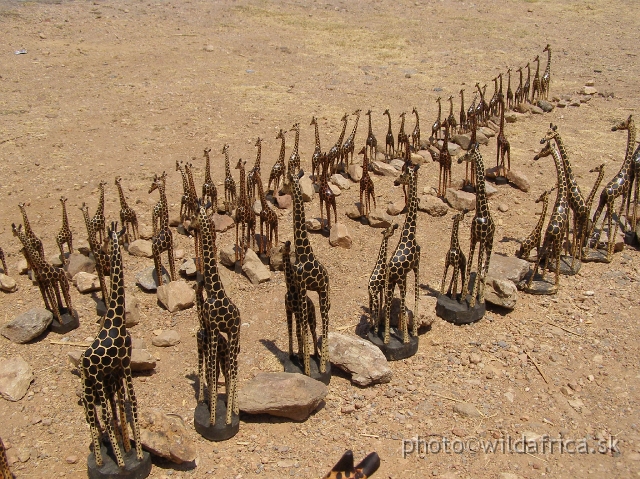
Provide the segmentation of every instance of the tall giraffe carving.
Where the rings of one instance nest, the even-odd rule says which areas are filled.
[[[103,244],[105,240],[105,230],[106,232],[105,221],[106,221],[104,213],[104,186],[108,183],[105,181],[99,181],[99,199],[97,208],[95,213],[91,220],[92,225],[93,229],[97,236],[100,244]]]
[[[393,223],[382,232],[382,240],[378,256],[368,282],[369,308],[371,324],[374,328],[374,331],[377,335],[380,319],[380,313],[384,304],[385,285],[387,265],[387,256],[388,242],[398,228],[398,224]]]
[[[366,114],[368,117],[368,132],[366,142],[366,146],[369,150],[369,157],[373,159],[375,158],[376,151],[377,145],[377,140],[374,134],[372,129],[372,125],[371,110],[367,110]]]
[[[541,79],[540,88],[540,94],[541,98],[548,99],[549,89],[550,91],[550,87],[551,55],[551,49],[550,44],[548,44],[543,51],[548,53],[548,58],[546,67]]]
[[[460,283],[464,284],[465,280],[466,266],[467,268],[466,258],[459,243],[459,224],[465,218],[466,210],[461,213],[454,215],[451,234],[450,247],[446,255],[444,271],[441,283],[440,293],[445,294],[446,277],[450,265],[453,269],[453,272],[447,294],[453,299],[457,299],[458,275],[460,275]]]
[[[115,179],[115,184],[118,189],[120,204],[121,208],[120,213],[121,224],[125,229],[124,241],[128,244],[131,240],[131,235],[134,240],[138,238],[138,222],[136,213],[132,208],[128,206],[122,187],[121,182],[122,178],[118,175]]]
[[[157,202],[152,209],[152,217],[153,235],[157,234],[158,230],[159,230],[164,207],[161,198]],[[167,175],[165,171],[159,178],[157,175],[154,175],[154,182],[158,180],[162,182],[166,187],[166,179]],[[152,183],[152,187],[149,192],[150,193],[154,190]]]
[[[27,204],[23,203],[19,203],[18,206],[21,212],[23,220],[24,230],[25,235],[31,247],[44,259],[44,249],[42,241],[36,235],[31,227],[30,222],[27,216],[26,209]],[[33,265],[29,264],[29,267],[33,269]]]
[[[353,113],[356,117],[351,133],[343,145],[341,151],[341,155],[344,171],[346,171],[349,164],[349,159],[353,164],[353,158],[355,147],[355,138],[358,126],[361,113],[360,108]]]
[[[347,123],[349,114],[345,114],[342,118],[343,126],[340,137],[327,153],[327,160],[330,166],[329,170],[332,174],[335,170],[337,162],[340,160],[340,156],[342,145],[343,140],[346,132]],[[290,170],[288,173],[292,176],[296,176],[297,172],[295,172]]]
[[[323,375],[327,370],[327,366],[329,362],[328,339],[329,326],[330,292],[329,277],[326,269],[316,258],[308,238],[305,220],[304,206],[299,181],[303,174],[301,170],[296,176],[291,175],[293,198],[293,229],[296,261],[293,265],[293,276],[299,290],[301,299],[305,297],[308,291],[317,291],[319,298],[319,302],[322,324],[322,341],[319,370]],[[303,328],[302,340],[303,344],[303,363],[305,375],[310,376],[310,363],[307,348],[307,330]],[[304,318],[309,316],[307,301],[300,301],[300,317]]]
[[[531,103],[540,98],[541,92],[540,68],[540,59],[538,54],[533,61],[536,62],[536,69],[533,80],[532,86],[531,99]]]
[[[439,172],[439,177],[438,196],[445,198],[447,187],[451,185],[451,173],[452,159],[450,154],[448,145],[449,139],[449,134],[450,128],[446,119],[444,123],[444,134],[442,147],[438,149],[440,154],[436,155],[440,165]]]
[[[176,171],[179,171],[181,175],[183,186],[183,194],[181,198],[180,217],[180,222],[182,223],[193,216],[195,212],[195,207],[197,200],[197,196],[194,196],[190,186],[187,174],[182,162],[176,161]]]
[[[299,152],[300,125],[300,124],[296,122],[289,131],[293,131],[295,133],[294,140],[294,146],[291,154],[288,161],[288,168],[293,171],[297,172],[300,168],[301,162],[301,158]]]
[[[542,238],[541,234],[544,224],[548,207],[548,199],[549,195],[552,190],[544,190],[541,194],[535,201],[535,203],[543,202],[542,210],[537,223],[531,233],[523,241],[516,255],[521,259],[530,261],[529,257],[533,248],[536,248],[537,254],[538,256],[541,252],[541,246]]]
[[[6,275],[8,275],[8,268],[6,262],[4,251],[0,247],[0,260],[2,264],[3,268],[3,273]]]
[[[69,226],[68,217],[66,208],[66,204],[67,198],[63,196],[60,200],[62,207],[62,225],[60,230],[56,236],[56,242],[59,248],[61,256],[60,257],[64,262],[64,254],[63,245],[67,244],[70,254],[74,253],[73,252],[72,242],[73,240],[73,236]]]
[[[249,248],[250,239],[255,236],[255,216],[246,192],[245,167],[246,161],[240,159],[235,167],[240,171],[240,184],[239,199],[236,211],[236,245],[235,250],[236,262],[239,258],[242,264],[244,261],[245,245]],[[241,225],[242,233],[239,238],[239,229]],[[246,237],[245,234],[245,226],[246,228]]]
[[[497,103],[500,110],[500,120],[499,131],[497,135],[497,152],[496,163],[498,174],[502,176],[506,176],[506,172],[510,170],[510,144],[504,133],[504,122],[505,106],[503,99]],[[507,160],[507,164],[505,169],[505,155]]]
[[[138,422],[137,402],[133,386],[131,366],[132,341],[125,325],[125,290],[123,266],[119,243],[119,238],[125,231],[117,232],[117,223],[113,222],[109,232],[110,240],[111,286],[106,315],[100,330],[91,345],[83,354],[80,361],[80,370],[83,389],[82,401],[84,406],[86,419],[90,427],[96,466],[102,467],[104,463],[101,451],[101,435],[97,407],[101,409],[102,426],[106,429],[118,467],[124,468],[125,462],[119,443],[120,438],[126,454],[131,450],[125,410],[125,394],[130,404],[131,416],[131,428],[133,432],[137,461],[143,461],[143,453]]]
[[[412,111],[416,118],[416,123],[413,131],[411,135],[411,139],[412,145],[414,151],[418,151],[420,148],[420,128],[419,117],[418,113],[417,108],[414,107]]]
[[[512,108],[521,104],[523,99],[523,69],[524,68],[520,67],[516,70],[519,74],[519,84],[515,91],[514,98],[514,104]]]
[[[321,223],[324,228],[323,205],[326,206],[327,218],[327,229],[331,231],[331,209],[333,209],[335,222],[336,224],[337,222],[336,198],[328,183],[329,167],[329,162],[327,157],[325,154],[321,159],[320,163],[321,171],[318,194],[319,198],[321,217]]]
[[[360,181],[360,213],[367,217],[371,210],[370,205],[373,198],[374,208],[377,208],[375,194],[374,184],[369,174],[369,161],[367,153],[367,148],[365,145],[359,153],[363,155],[362,174]],[[364,203],[363,200],[363,195],[364,197]]]
[[[499,76],[498,76],[493,79],[494,85],[494,92],[489,102],[489,111],[491,115],[497,115],[499,106],[498,101],[498,97],[499,93],[498,88],[498,82]]]
[[[388,130],[385,139],[385,155],[388,160],[393,157],[395,150],[395,142],[393,132],[392,133],[391,117],[390,113],[388,109],[386,109],[383,114],[384,115],[388,116]]]
[[[450,95],[448,99],[450,103],[450,107],[449,114],[446,120],[448,126],[449,134],[450,137],[456,133],[458,124],[455,116],[453,112],[453,95]]]
[[[268,185],[268,190],[272,190],[271,189],[272,182],[274,186],[272,191],[276,194],[279,190],[280,184],[281,179],[285,176],[286,171],[285,160],[284,162],[286,149],[285,142],[285,133],[281,128],[275,139],[281,139],[281,147],[279,157],[275,164],[274,164],[270,173]]]
[[[312,157],[312,170],[313,182],[316,183],[319,177],[320,171],[320,161],[322,154],[320,139],[319,131],[319,127],[316,116],[313,116],[311,122],[314,127],[315,137],[315,142],[314,151]]]
[[[218,213],[218,198],[217,189],[211,177],[210,164],[210,154],[211,148],[204,148],[205,166],[205,172],[204,181],[202,187],[202,193],[203,203],[209,201],[213,208],[213,212]]]
[[[431,141],[436,141],[439,139],[441,128],[441,110],[442,112],[441,103],[441,97],[439,97],[435,100],[438,104],[438,115],[436,121],[434,122],[432,126]]]
[[[508,80],[507,85],[507,93],[506,97],[507,101],[507,105],[506,105],[508,109],[512,109],[514,106],[514,95],[513,91],[511,87],[511,68],[507,69]]]
[[[82,212],[88,235],[87,241],[88,242],[95,261],[96,272],[98,276],[100,284],[102,297],[102,301],[106,304],[108,297],[106,285],[106,277],[110,275],[110,262],[109,255],[103,248],[103,244],[98,243],[96,234],[88,212],[88,208],[84,202],[80,208]]]
[[[236,201],[236,197],[237,193],[235,181],[231,173],[229,161],[229,144],[224,144],[222,151],[225,157],[225,178],[224,182],[225,200],[225,207],[226,213],[230,213],[233,209],[235,205]]]
[[[529,95],[531,84],[531,73],[530,62],[528,62],[525,67],[526,69],[527,67],[527,79],[526,79],[523,87],[522,92],[523,101],[528,102],[529,102]]]
[[[635,232],[637,223],[637,210],[639,201],[640,189],[640,144],[636,149],[632,156],[632,168],[631,181],[627,197],[626,219],[629,220],[629,213],[632,191],[633,193],[633,210],[631,216],[631,231]]]
[[[403,112],[400,114],[401,122],[398,134],[398,147],[397,152],[398,156],[405,156],[405,152],[409,150],[409,138],[405,131],[405,122],[406,112]]]
[[[461,133],[467,130],[467,119],[465,107],[464,102],[464,89],[461,89],[459,93],[460,94],[461,104],[459,116],[459,121],[460,131]]]
[[[266,253],[269,257],[271,254],[271,250],[275,240],[275,244],[278,244],[278,217],[276,213],[271,207],[266,199],[262,182],[260,175],[256,173],[255,180],[257,187],[258,195],[261,205],[261,211],[259,215],[260,219],[260,231],[259,254]],[[266,226],[266,236],[264,229]]]
[[[168,205],[165,190],[165,176],[164,172],[161,177],[155,176],[154,180],[149,190],[149,194],[157,189],[160,197],[159,203],[155,206],[160,206],[157,213],[159,221],[159,225],[157,233],[152,238],[152,253],[159,286],[163,285],[163,278],[161,254],[166,251],[168,255],[168,259],[170,270],[170,278],[172,282],[176,280],[174,253],[172,232],[169,227],[169,219]],[[154,207],[154,215],[157,214]]]
[[[261,161],[262,139],[258,136],[255,146],[257,149],[257,153],[255,162],[253,168],[247,173],[246,178],[246,193],[250,203],[251,207],[256,197],[255,173],[260,174],[261,172]],[[291,166],[291,157],[289,163]]]

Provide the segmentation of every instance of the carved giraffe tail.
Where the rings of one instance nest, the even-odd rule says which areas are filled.
[[[341,458],[326,476],[324,476],[324,479],[366,479],[372,476],[380,467],[380,459],[377,453],[373,452],[366,456],[359,464],[354,467],[353,451],[347,450]]]

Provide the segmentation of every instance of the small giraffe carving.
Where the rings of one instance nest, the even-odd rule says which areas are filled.
[[[632,156],[632,170],[630,186],[628,192],[627,199],[626,218],[629,219],[629,212],[631,200],[631,193],[634,192],[633,209],[631,216],[631,231],[636,231],[637,219],[638,218],[637,209],[639,201],[640,191],[640,144],[636,149]]]
[[[32,229],[28,218],[26,212],[26,207],[30,204],[20,203],[19,202],[18,206],[21,212],[23,218],[24,232],[26,238],[33,250],[37,251],[40,256],[44,259],[44,249],[42,241],[38,238]],[[29,266],[32,270],[34,266],[29,263]]]
[[[387,256],[388,242],[398,228],[398,224],[392,224],[382,232],[382,240],[378,256],[368,282],[369,306],[371,324],[374,328],[374,331],[377,335],[380,319],[380,313],[384,304],[385,283],[387,266]]]
[[[355,147],[355,137],[357,130],[361,113],[360,108],[353,113],[356,117],[352,131],[342,147],[341,152],[341,162],[343,163],[344,171],[346,171],[349,164],[349,159],[353,164],[353,158]]]
[[[236,262],[239,258],[242,264],[244,261],[245,245],[249,248],[251,239],[255,235],[255,216],[248,197],[246,191],[245,169],[246,161],[240,159],[235,167],[240,171],[240,184],[239,201],[236,210],[236,246],[235,250]],[[239,229],[241,225],[242,230],[242,234],[239,238]],[[245,226],[246,228],[246,237],[245,234]]]
[[[117,232],[117,223],[113,222],[109,232],[111,247],[110,259],[111,267],[111,287],[106,316],[99,332],[91,345],[83,354],[80,361],[80,368],[83,390],[82,398],[86,419],[90,426],[95,462],[100,468],[104,463],[101,451],[101,438],[97,407],[101,408],[102,425],[106,430],[119,467],[123,468],[125,463],[118,439],[122,439],[125,453],[130,451],[131,447],[125,412],[125,392],[131,407],[131,426],[133,431],[137,460],[143,460],[143,454],[138,421],[137,402],[133,386],[131,367],[132,341],[125,325],[125,292],[123,266],[119,243],[119,238],[125,231]],[[116,403],[119,411],[119,418],[116,417]],[[120,429],[116,430],[119,423]]]
[[[121,208],[120,213],[121,224],[125,229],[124,241],[128,244],[131,240],[131,235],[135,241],[139,236],[138,231],[138,222],[136,213],[132,208],[128,206],[122,187],[121,182],[122,178],[119,176],[115,178],[115,184],[118,189]]]
[[[72,245],[73,238],[72,233],[69,226],[68,217],[66,208],[66,204],[67,198],[63,196],[60,200],[62,207],[62,225],[60,230],[56,236],[56,242],[59,248],[60,252],[60,257],[64,262],[64,254],[63,245],[67,244],[70,254],[74,253]]]
[[[485,99],[487,85],[485,84],[481,90],[479,83],[476,83],[476,87],[480,96],[480,100],[477,106],[476,112],[478,121],[483,125],[486,125],[488,119],[489,113],[489,106]]]
[[[293,131],[295,133],[294,140],[294,146],[291,154],[288,161],[288,168],[293,171],[299,171],[301,163],[301,158],[298,150],[299,146],[300,130],[300,123],[295,123],[289,131]]]
[[[259,215],[260,219],[260,231],[259,254],[265,253],[270,256],[275,236],[275,244],[278,244],[278,217],[276,213],[271,207],[266,199],[262,182],[260,175],[256,173],[255,180],[257,186],[258,194],[261,205],[261,211]],[[266,236],[264,229],[266,225]]]
[[[418,198],[417,197],[417,181],[419,165],[414,165],[407,160],[402,174],[393,182],[397,187],[401,184],[408,186],[408,209],[403,227],[401,231],[399,241],[387,266],[385,282],[384,344],[388,344],[390,340],[390,325],[391,305],[396,284],[400,292],[400,300],[401,304],[398,322],[399,328],[402,333],[404,343],[410,343],[408,328],[408,316],[405,309],[405,304],[407,285],[407,275],[413,270],[415,277],[415,295],[414,318],[412,332],[412,336],[417,337],[417,323],[419,304],[419,268],[421,247],[417,244],[416,231]]]
[[[0,437],[0,479],[15,479],[9,468],[9,465],[4,444]]]
[[[453,112],[453,95],[450,95],[448,99],[450,103],[450,109],[449,114],[446,120],[446,122],[448,126],[449,133],[449,137],[450,137],[456,133],[458,124],[457,125],[457,121]]]
[[[104,214],[104,186],[108,183],[105,181],[100,181],[99,186],[99,197],[98,206],[94,215],[91,219],[93,230],[97,236],[100,244],[103,244],[105,240],[105,230],[106,232],[105,222],[106,220]]]
[[[386,135],[385,144],[385,155],[388,160],[393,157],[395,150],[395,142],[393,132],[392,133],[391,117],[390,113],[388,109],[386,109],[383,114],[384,115],[388,116],[388,130]]]
[[[268,185],[268,190],[272,190],[271,189],[272,182],[274,186],[272,191],[275,192],[279,191],[280,183],[286,172],[286,168],[284,160],[285,158],[285,133],[281,128],[275,139],[281,139],[281,147],[279,157],[272,169],[270,173]]]
[[[183,184],[183,194],[181,198],[180,217],[180,221],[182,224],[186,220],[191,218],[195,211],[195,206],[197,199],[197,195],[194,196],[190,186],[187,174],[182,162],[176,161],[176,171],[180,171]]]
[[[431,141],[434,142],[438,140],[440,135],[441,127],[441,110],[442,112],[441,103],[441,97],[439,97],[435,100],[438,104],[438,115],[436,120],[433,124],[432,126]]]
[[[548,53],[548,59],[546,67],[541,79],[540,86],[540,97],[546,100],[548,97],[550,86],[550,81],[551,59],[551,49],[550,44],[548,44],[543,51]]]
[[[511,69],[510,67],[507,71],[508,80],[507,87],[507,108],[511,110],[514,106],[514,95],[513,91],[511,87]]]
[[[515,255],[521,259],[529,260],[532,249],[536,247],[537,254],[540,254],[542,238],[541,234],[544,224],[548,207],[548,199],[549,195],[552,190],[544,190],[541,194],[535,201],[535,203],[543,202],[542,210],[540,216],[536,225],[530,234],[523,240],[519,249]]]
[[[88,242],[95,261],[96,271],[100,282],[102,298],[103,302],[106,304],[108,297],[105,278],[110,275],[110,261],[109,256],[103,249],[103,244],[98,243],[94,228],[89,216],[88,208],[84,202],[80,209],[82,211],[88,235]]]
[[[230,213],[235,205],[236,201],[236,197],[237,193],[235,181],[231,173],[229,161],[229,145],[225,144],[223,147],[222,152],[225,156],[225,178],[224,182],[225,198],[225,209],[227,213]]]
[[[320,205],[321,219],[321,223],[324,227],[323,208],[323,203],[326,207],[327,215],[327,229],[331,231],[331,209],[333,209],[336,224],[337,221],[336,198],[328,183],[329,163],[327,156],[324,154],[321,160],[321,172],[318,192]]]
[[[373,159],[375,157],[377,145],[377,140],[374,134],[372,129],[372,125],[371,110],[368,110],[366,114],[368,117],[368,132],[366,142],[366,147],[369,148],[369,157]]]
[[[445,294],[445,288],[447,272],[450,266],[454,269],[447,294],[454,299],[457,297],[458,279],[458,275],[460,275],[460,283],[464,285],[467,262],[459,243],[459,224],[465,218],[466,210],[454,216],[451,234],[450,247],[446,255],[445,266],[440,289],[441,294]]]
[[[412,111],[416,118],[416,123],[413,131],[411,135],[412,146],[414,151],[418,151],[420,148],[420,130],[419,117],[418,113],[417,108],[414,107]]]
[[[494,92],[489,102],[488,108],[491,115],[497,115],[499,106],[498,105],[498,94],[499,96],[498,87],[498,81],[499,77],[498,76],[493,79],[494,85]]]
[[[153,206],[152,212],[152,217],[153,235],[157,234],[160,226],[161,220],[161,216],[163,211],[163,207],[161,199]],[[155,188],[153,185],[157,180],[162,181],[163,185],[166,185],[166,172],[162,172],[164,173],[159,177],[156,175],[154,175],[154,179],[152,185],[149,191],[149,195]]]
[[[155,176],[154,180],[150,188],[149,194],[158,189],[160,198],[159,202],[156,206],[161,205],[158,211],[159,227],[157,232],[152,238],[152,253],[159,286],[163,285],[163,279],[161,254],[166,251],[168,255],[168,259],[170,270],[170,278],[172,282],[176,280],[174,253],[172,232],[169,227],[169,219],[168,207],[165,190],[165,179],[166,175],[164,174],[160,177]],[[155,207],[154,214],[156,214]]]
[[[377,453],[373,452],[368,455],[358,464],[354,466],[353,452],[349,449],[330,471],[321,479],[366,479],[372,476],[380,467],[380,459]]]
[[[346,128],[349,114],[345,114],[342,118],[343,126],[340,137],[336,143],[331,148],[327,153],[327,161],[329,162],[330,168],[329,170],[332,174],[335,170],[336,164],[340,159],[340,155],[342,146],[343,139],[346,132]],[[297,169],[296,171],[289,170],[288,174],[294,177],[297,173]]]
[[[322,154],[321,146],[320,141],[319,128],[317,119],[314,115],[311,121],[311,125],[315,126],[315,141],[314,152],[312,156],[312,173],[314,185],[317,182],[320,172],[320,161]]]
[[[0,247],[0,260],[2,264],[3,268],[3,272],[5,275],[9,275],[4,252]]]
[[[497,152],[496,163],[498,175],[502,176],[506,176],[506,172],[510,170],[510,144],[504,133],[504,121],[505,107],[504,100],[499,101],[500,117],[499,131],[497,135]],[[505,169],[505,155],[507,160],[507,164]]]
[[[529,96],[531,85],[531,73],[530,62],[528,62],[525,67],[527,70],[527,78],[524,84],[522,91],[522,101],[529,102]]]
[[[598,166],[593,168],[588,172],[593,173],[597,171],[598,175],[590,192],[585,202],[584,212],[581,216],[580,220],[583,221],[578,226],[580,233],[578,242],[577,244],[581,251],[585,244],[589,227],[589,219],[596,192],[600,185],[604,177],[605,166],[604,162]]]
[[[533,61],[536,62],[536,69],[533,80],[532,86],[531,99],[531,103],[540,98],[541,92],[540,68],[540,59],[538,54]]]
[[[452,159],[448,148],[449,136],[449,131],[450,129],[446,119],[444,123],[444,133],[443,144],[441,148],[439,148],[439,154],[437,155],[437,159],[440,164],[439,173],[439,177],[438,196],[445,198],[447,187],[451,185],[451,173]]]
[[[205,171],[204,182],[202,186],[202,193],[203,203],[209,201],[213,207],[213,211],[217,213],[218,211],[218,198],[217,189],[211,177],[210,164],[210,154],[211,148],[204,148],[205,166]]]
[[[524,68],[520,67],[516,70],[519,74],[519,84],[515,91],[514,100],[515,105],[512,105],[512,108],[521,104],[523,100],[523,69]]]
[[[373,198],[374,208],[377,208],[374,188],[374,184],[369,174],[369,160],[367,154],[367,148],[366,146],[361,149],[362,150],[358,153],[363,155],[362,171],[362,176],[360,180],[360,213],[366,216],[371,212],[370,203]],[[364,202],[362,201],[364,196]]]
[[[405,152],[409,150],[409,138],[405,131],[404,126],[405,128],[405,122],[406,112],[403,112],[400,114],[401,122],[398,134],[398,148],[396,152],[398,156],[405,157]]]
[[[459,116],[459,120],[460,132],[462,133],[468,129],[467,126],[467,119],[465,107],[464,102],[464,89],[461,89],[459,93],[460,93],[461,100],[461,104]]]

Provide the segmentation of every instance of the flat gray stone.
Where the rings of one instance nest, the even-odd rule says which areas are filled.
[[[390,177],[398,177],[401,173],[395,167],[389,164],[385,163],[381,161],[371,161],[370,164],[371,171],[379,175]]]
[[[228,230],[234,226],[234,221],[229,215],[223,214],[214,213],[211,218],[213,222],[216,232],[224,232]]]
[[[388,203],[386,213],[391,216],[396,216],[400,214],[401,214],[404,209],[405,205],[405,201],[402,199],[392,203]]]
[[[136,274],[136,283],[144,290],[150,292],[156,291],[158,286],[157,274],[156,274],[154,266],[150,266]],[[163,274],[163,283],[165,284],[171,281],[167,271],[164,267],[162,268]]]
[[[510,169],[512,170],[507,171],[507,180],[512,183],[518,188],[524,192],[528,192],[530,188],[530,183],[527,177],[523,173],[516,170]]]
[[[551,103],[545,100],[538,100],[537,105],[543,112],[547,113],[553,111],[554,107],[555,106]]]
[[[349,190],[352,184],[349,180],[342,175],[343,174],[335,173],[337,174],[333,174],[330,178],[330,182],[335,185],[339,187],[342,190]]]
[[[383,209],[379,208],[371,211],[368,216],[369,226],[376,228],[387,228],[392,224],[393,220],[390,215],[386,213]]]
[[[458,403],[454,404],[453,409],[454,411],[464,417],[475,418],[483,417],[479,410],[473,404],[462,402],[464,403]]]
[[[53,313],[43,308],[34,308],[18,316],[12,321],[2,326],[0,333],[8,339],[15,343],[22,344],[26,343],[38,337],[46,331],[53,319]]]
[[[485,301],[492,304],[512,310],[515,308],[518,297],[517,287],[515,283],[509,280],[496,278],[488,275],[485,282]]]
[[[227,267],[232,268],[235,266],[236,258],[236,245],[227,245],[219,250],[219,259],[220,263]]]
[[[195,303],[195,290],[183,280],[179,280],[163,284],[162,286],[157,287],[157,297],[159,302],[171,313],[193,307]]]
[[[469,146],[470,146],[471,138],[469,134],[455,134],[451,139],[452,142],[458,145],[464,150],[468,150]]]
[[[129,244],[128,249],[129,254],[138,257],[153,258],[152,249],[152,245],[151,241],[143,239],[137,239]]]
[[[490,259],[490,263],[487,277],[491,277],[503,280],[508,280],[514,283],[517,283],[524,278],[529,271],[531,265],[528,261],[515,257],[493,254]]]
[[[132,371],[147,371],[155,369],[156,365],[156,360],[147,349],[132,349],[131,362],[131,367]]]
[[[347,171],[351,180],[357,183],[359,183],[361,179],[363,174],[363,170],[362,166],[355,164],[350,164]]]
[[[381,350],[370,342],[357,337],[331,332],[329,335],[329,349],[330,359],[333,364],[343,370],[352,374],[351,381],[360,386],[366,386],[379,383],[386,383],[390,382],[392,376],[392,372],[384,355]]]
[[[22,399],[25,395],[33,379],[33,371],[29,364],[20,356],[16,356],[5,360],[0,361],[0,396],[7,400],[14,402]]]
[[[94,291],[99,291],[101,288],[99,278],[96,274],[88,273],[81,271],[73,277],[72,281],[78,290],[81,294],[88,293]]]

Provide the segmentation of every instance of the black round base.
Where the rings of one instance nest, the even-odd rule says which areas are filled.
[[[222,441],[230,439],[238,433],[239,429],[239,416],[236,414],[232,414],[232,421],[230,425],[226,425],[226,395],[219,395],[216,404],[216,417],[215,424],[210,425],[210,409],[208,404],[204,402],[198,403],[194,413],[194,426],[197,432],[206,439],[210,441]]]
[[[530,294],[539,295],[552,295],[557,293],[558,288],[555,284],[555,274],[546,274],[543,281],[542,276],[539,272],[531,281],[531,285],[528,285],[528,281],[532,274],[531,270],[517,285],[518,289]]]
[[[612,262],[607,258],[607,250],[603,249],[589,249],[588,252],[586,248],[583,251],[582,261],[585,262],[608,263]]]
[[[439,294],[437,299],[436,310],[436,315],[449,322],[455,324],[467,324],[475,322],[481,319],[484,315],[486,311],[486,303],[476,303],[472,309],[469,304],[470,298],[469,294],[462,303],[455,299],[453,299],[443,294]]]
[[[388,361],[395,361],[405,359],[415,355],[418,349],[419,338],[410,335],[408,344],[403,342],[402,332],[396,328],[392,327],[390,329],[390,338],[387,344],[384,343],[384,335],[383,328],[380,328],[377,335],[371,329],[367,335],[367,339],[379,348],[383,353]]]
[[[50,325],[50,330],[55,333],[60,334],[65,334],[79,327],[79,316],[76,310],[71,312],[66,308],[62,308],[60,312],[61,318],[61,323],[55,317]]]
[[[463,186],[461,190],[465,192],[471,193],[475,193],[476,192],[475,187],[470,184],[467,184]]]
[[[638,246],[639,242],[639,239],[636,234],[635,231],[628,231],[624,233],[624,243],[630,246]]]
[[[151,456],[148,452],[143,451],[143,460],[137,460],[135,447],[132,441],[132,446],[129,452],[124,454],[125,468],[118,467],[115,457],[110,446],[101,445],[101,451],[103,462],[103,467],[98,467],[95,461],[95,457],[93,452],[89,454],[87,461],[89,479],[143,479],[149,476],[152,467]]]
[[[329,385],[331,378],[331,363],[327,359],[325,366],[325,373],[320,373],[320,358],[315,355],[310,355],[310,377],[323,383]],[[295,373],[304,374],[304,365],[300,363],[298,356],[294,356],[293,358],[288,358],[284,360],[284,371],[288,373]]]
[[[504,176],[499,176],[501,175],[497,176],[496,176],[494,181],[496,185],[503,185],[508,184],[508,179]]]
[[[560,259],[560,274],[565,275],[572,276],[576,274],[580,271],[582,262],[577,258],[575,260],[570,256],[566,255],[562,255]],[[555,272],[555,262],[550,260],[549,269],[551,272]],[[573,262],[573,268],[572,265],[572,260]]]

